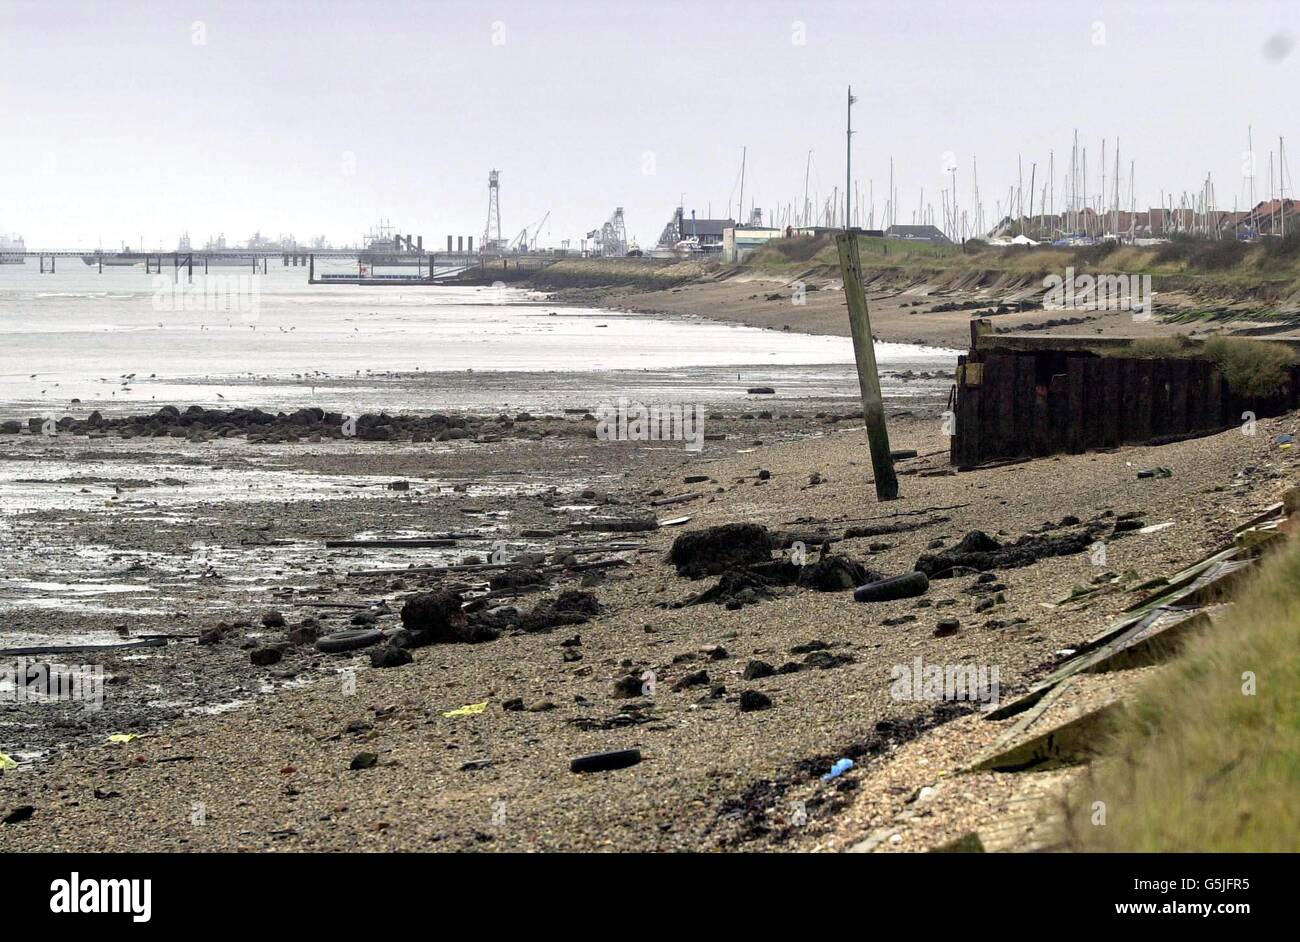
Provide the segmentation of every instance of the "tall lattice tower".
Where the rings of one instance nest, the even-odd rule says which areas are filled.
[[[498,250],[503,246],[499,202],[499,171],[493,168],[489,175],[489,203],[487,221],[483,242],[484,250],[494,249]]]

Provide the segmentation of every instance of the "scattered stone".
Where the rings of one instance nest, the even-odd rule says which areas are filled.
[[[1028,566],[1048,557],[1074,554],[1086,551],[1097,538],[1095,527],[1062,536],[1024,535],[1013,544],[1004,545],[978,530],[970,531],[959,544],[938,554],[922,554],[917,561],[914,568],[933,579],[946,578],[966,572],[984,572],[990,570]]]
[[[265,628],[282,628],[286,627],[286,621],[283,615],[278,611],[271,610],[267,612],[262,616],[261,623]]]
[[[681,604],[687,606],[712,602],[723,604],[730,610],[736,610],[748,604],[754,604],[777,596],[776,587],[790,584],[797,577],[798,567],[786,560],[724,572],[714,586],[685,600]]]
[[[638,674],[628,674],[618,679],[615,683],[613,689],[613,696],[617,698],[632,698],[642,696],[645,683]]]
[[[788,650],[793,654],[805,654],[828,649],[831,646],[826,642],[819,639],[814,639],[810,641],[794,645]]]
[[[826,651],[817,651],[807,655],[803,663],[805,667],[815,668],[825,670],[831,669],[848,664],[854,663],[855,659],[851,656],[846,654],[837,654]]]
[[[668,559],[676,568],[679,575],[694,579],[709,575],[719,575],[731,569],[754,563],[766,562],[771,559],[771,540],[768,530],[761,525],[750,523],[733,523],[680,534],[673,542]]]
[[[257,666],[267,666],[275,664],[281,661],[283,656],[283,647],[279,645],[266,645],[253,648],[250,652],[250,662]]]
[[[816,562],[802,567],[798,579],[798,585],[822,591],[841,591],[851,589],[863,584],[880,578],[880,574],[868,571],[859,563],[843,555],[834,554],[821,557]]]
[[[947,618],[939,621],[933,633],[935,637],[944,637],[956,634],[960,629],[960,621],[955,618]]]
[[[764,661],[758,660],[751,660],[747,663],[742,677],[746,680],[754,680],[774,675],[777,671],[772,665]]]
[[[413,634],[418,631],[431,643],[475,643],[492,640],[499,636],[499,629],[492,625],[476,621],[470,624],[461,608],[459,595],[445,591],[414,594],[408,598],[401,611],[401,619],[404,627]]]
[[[296,646],[313,645],[319,638],[319,626],[313,621],[304,621],[303,623],[290,629],[287,636],[290,644]]]
[[[412,655],[404,648],[391,643],[370,650],[370,663],[373,668],[388,668],[402,666],[413,661]]]
[[[354,771],[367,769],[376,765],[378,761],[377,754],[370,752],[363,752],[356,755],[351,761],[349,768]]]
[[[541,572],[534,568],[520,567],[501,571],[493,574],[489,578],[489,588],[494,590],[523,587],[544,584],[544,578]]]
[[[701,670],[696,672],[685,675],[673,684],[672,691],[679,692],[697,686],[709,685],[710,679],[707,671]]]
[[[526,632],[548,631],[561,626],[585,623],[602,611],[601,607],[595,595],[591,592],[575,590],[566,590],[555,599],[542,601],[515,623],[515,627],[519,628]]]
[[[214,627],[206,629],[200,632],[197,642],[200,645],[210,645],[215,644],[221,641],[229,628],[228,626],[223,623]]]
[[[751,712],[772,708],[772,700],[766,695],[756,690],[746,690],[741,693],[739,701],[740,712]]]
[[[33,805],[21,805],[8,810],[0,820],[0,824],[11,825],[21,823],[29,819],[34,815],[35,809]]]

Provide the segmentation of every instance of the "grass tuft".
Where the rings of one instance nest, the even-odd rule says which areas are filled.
[[[1269,397],[1277,394],[1290,376],[1290,369],[1296,361],[1295,353],[1285,344],[1239,338],[1217,336],[1206,341],[1202,354],[1215,363],[1231,389],[1243,396]]]
[[[1168,337],[1155,337],[1137,338],[1126,346],[1107,350],[1105,355],[1124,358],[1169,358],[1186,356],[1188,352],[1188,338],[1183,333]]]
[[[1107,749],[1069,796],[1069,845],[1079,851],[1186,852],[1300,852],[1300,634],[1300,542],[1293,541],[1264,564],[1225,616],[1213,627],[1192,638],[1183,653],[1143,687],[1133,708],[1120,720]],[[1099,802],[1104,802],[1104,824],[1098,822]]]

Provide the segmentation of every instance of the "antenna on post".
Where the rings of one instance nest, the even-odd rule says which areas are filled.
[[[857,99],[852,95],[851,86],[849,86],[847,95],[846,120],[846,175],[844,229],[848,231],[851,227],[852,190],[851,170],[852,166],[851,157],[851,138],[853,133],[852,126],[852,107]]]

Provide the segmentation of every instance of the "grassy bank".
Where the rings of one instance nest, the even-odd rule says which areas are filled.
[[[1267,562],[1228,613],[1215,627],[1192,640],[1184,654],[1143,688],[1136,703],[1117,730],[1104,759],[1095,763],[1086,780],[1073,792],[1070,816],[1072,846],[1081,851],[1179,851],[1244,852],[1300,850],[1300,619],[1300,543],[1294,542]],[[1105,803],[1105,825],[1094,824],[1098,801]]]
[[[563,259],[531,275],[528,280],[532,286],[544,290],[607,288],[626,288],[648,291],[668,289],[706,276],[719,268],[718,263],[683,260],[639,258],[605,259],[587,258]]]
[[[1266,306],[1285,301],[1300,291],[1300,233],[1283,239],[1250,244],[1227,241],[1178,240],[1155,246],[1123,246],[1110,242],[1092,246],[1068,248],[1036,247],[994,247],[974,239],[963,246],[940,246],[860,236],[859,244],[864,270],[920,279],[975,272],[987,281],[999,275],[1037,282],[1050,273],[1061,275],[1070,267],[1077,273],[1150,275],[1156,291],[1179,291],[1201,296],[1257,302]],[[789,277],[839,277],[839,264],[832,236],[775,240],[750,257],[739,270]]]

